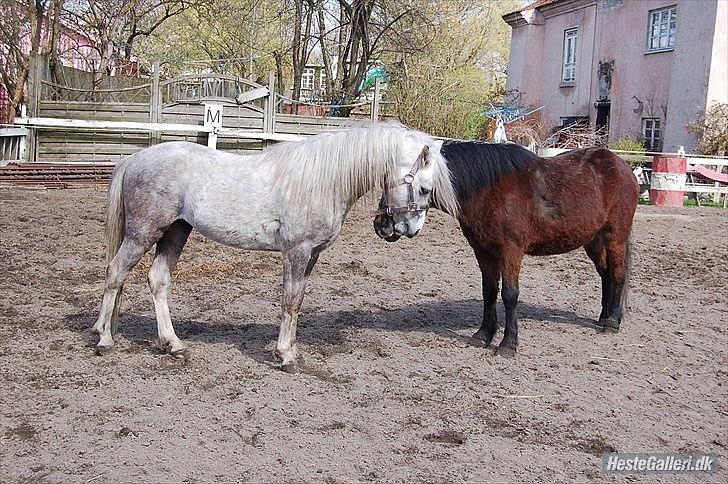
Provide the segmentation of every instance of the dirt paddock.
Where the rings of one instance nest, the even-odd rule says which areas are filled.
[[[272,351],[277,333],[281,268],[278,254],[239,251],[193,236],[177,268],[170,304],[177,334],[188,344],[188,357],[180,361],[155,349],[156,327],[152,303],[145,282],[146,259],[127,285],[116,351],[101,358],[94,355],[90,330],[99,305],[102,280],[104,191],[91,189],[51,191],[1,189],[0,194],[0,443],[0,480],[4,482],[346,482],[379,481],[558,482],[595,479],[679,482],[727,482],[728,471],[728,241],[728,212],[717,209],[661,209],[640,206],[636,218],[629,316],[618,335],[600,334],[594,329],[600,294],[597,275],[583,251],[549,258],[526,258],[521,278],[520,341],[518,357],[504,360],[469,340],[481,319],[480,275],[474,258],[455,221],[433,211],[421,236],[389,245],[375,236],[363,206],[355,208],[335,246],[322,255],[307,291],[298,338],[305,363],[295,376],[276,370]],[[712,476],[604,476],[600,471],[601,455],[611,451],[704,452],[719,455],[721,472]]]

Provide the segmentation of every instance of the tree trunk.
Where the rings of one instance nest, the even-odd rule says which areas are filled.
[[[293,75],[292,98],[298,102],[301,92],[301,84],[303,72],[308,59],[311,26],[312,22],[313,6],[313,0],[295,0],[294,30],[293,49],[292,57],[293,65]],[[293,108],[294,114],[298,113],[298,104],[294,104]],[[305,21],[305,28],[302,33],[302,26]]]
[[[324,0],[318,0],[317,6],[319,35],[318,36],[321,50],[322,60],[324,65],[325,81],[325,96],[326,100],[331,101],[333,96],[334,86],[334,81],[331,66],[331,60],[326,47],[326,40],[324,34],[326,31],[326,27],[324,13]]]
[[[29,19],[31,27],[31,48],[30,53],[24,67],[20,71],[14,92],[11,98],[11,102],[13,110],[13,117],[18,106],[22,103],[25,98],[24,94],[29,74],[30,64],[40,52],[40,47],[42,36],[42,28],[45,11],[42,0],[36,0],[30,3],[29,14]],[[36,72],[36,76],[41,74]]]
[[[273,56],[275,61],[276,67],[276,75],[277,79],[276,84],[276,90],[280,93],[285,93],[285,87],[283,69],[283,63],[282,56],[279,50],[273,50]]]
[[[61,14],[64,0],[53,0],[52,7],[52,14],[51,37],[46,52],[49,56],[49,66],[51,78],[53,82],[57,83],[61,82],[60,61],[58,57],[58,46]]]

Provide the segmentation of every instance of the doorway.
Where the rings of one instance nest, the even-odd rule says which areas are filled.
[[[595,105],[597,112],[595,124],[595,128],[597,132],[603,135],[608,135],[609,127],[610,110],[611,102],[607,100],[608,101],[597,101]]]

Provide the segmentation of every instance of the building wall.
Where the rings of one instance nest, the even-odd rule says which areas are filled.
[[[706,108],[707,104],[712,58],[717,52],[713,52],[718,1],[712,0],[692,0],[678,3],[678,23],[673,57],[671,67],[671,82],[669,94],[669,107],[666,121],[664,150],[672,152],[683,146],[690,151],[694,150],[697,143],[696,135],[685,130],[684,125],[694,120]],[[723,101],[727,100],[728,92],[723,92]],[[723,83],[723,90],[727,91],[728,87]],[[727,55],[724,49],[721,56]]]
[[[529,105],[534,105],[540,103],[543,96],[541,86],[543,58],[541,49],[533,47],[543,45],[544,31],[543,19],[535,19],[533,24],[527,25],[513,30],[511,41],[511,47],[509,59],[508,75],[506,85],[507,90],[518,90],[521,97],[520,102]],[[540,82],[532,82],[536,79]]]
[[[540,82],[543,92],[543,102],[546,106],[545,110],[549,115],[549,125],[560,125],[560,117],[589,116],[591,108],[590,95],[592,79],[590,75],[593,53],[595,6],[591,5],[585,8],[546,19],[543,47],[543,62],[542,67],[543,77]],[[575,81],[572,85],[566,86],[561,83],[562,76],[564,31],[572,28],[577,28],[576,55],[576,68]]]
[[[522,103],[535,107],[544,106],[543,116],[548,128],[560,125],[562,117],[589,116],[591,124],[595,124],[597,113],[595,102],[600,98],[599,63],[613,63],[608,99],[610,103],[610,140],[628,136],[641,137],[642,119],[649,117],[660,118],[662,122],[663,151],[675,151],[681,145],[690,150],[696,146],[696,137],[684,129],[685,124],[695,119],[697,113],[713,102],[728,102],[728,0],[565,0],[555,5],[522,14],[532,23],[521,21],[513,29],[507,88],[523,91]],[[647,53],[648,14],[652,10],[677,4],[677,24],[674,50]],[[571,87],[561,84],[564,30],[578,27],[576,80]]]
[[[709,107],[718,102],[728,102],[728,1],[722,0],[716,6],[716,18],[713,39],[712,55],[707,100],[707,106]]]
[[[609,98],[611,102],[609,137],[614,140],[629,136],[641,138],[642,118],[661,118],[663,125],[668,104],[671,76],[671,65],[674,51],[647,53],[648,16],[650,11],[675,4],[672,0],[626,0],[619,7],[601,9],[598,18],[598,34],[596,43],[597,61],[592,72],[596,73],[598,62],[614,62],[614,70],[612,74],[612,85]],[[679,32],[682,18],[678,9],[677,29]],[[680,46],[680,39],[676,37],[675,45]],[[598,93],[594,89],[593,96]]]

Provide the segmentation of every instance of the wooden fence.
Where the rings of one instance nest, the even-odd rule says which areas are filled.
[[[200,143],[210,142],[219,149],[238,152],[250,152],[259,150],[269,143],[284,139],[317,134],[346,122],[347,118],[302,116],[277,112],[279,97],[275,94],[274,77],[270,76],[268,85],[264,86],[238,77],[219,74],[187,75],[165,80],[160,79],[158,64],[152,78],[116,84],[125,86],[105,89],[60,85],[43,78],[47,70],[42,56],[33,59],[29,84],[30,98],[27,117],[18,118],[15,122],[29,128],[28,161],[53,162],[113,162],[155,143],[176,140],[185,140]],[[210,129],[204,125],[205,106],[208,102],[222,105],[222,129]],[[372,106],[372,117],[377,117],[376,102]]]

